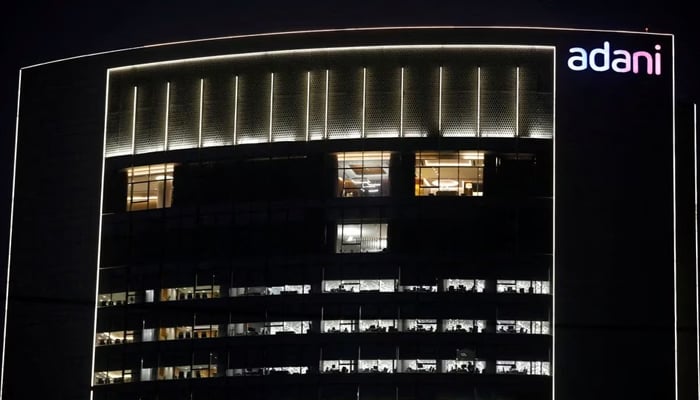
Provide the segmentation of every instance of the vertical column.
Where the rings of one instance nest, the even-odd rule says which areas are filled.
[[[443,68],[441,65],[439,68],[439,82],[438,105],[438,134],[442,136],[442,97],[443,75]]]
[[[516,74],[516,80],[515,101],[515,136],[519,138],[519,76],[520,68],[516,66],[515,76]]]
[[[404,67],[401,68],[400,89],[400,122],[399,137],[403,137],[403,131],[404,109]]]
[[[166,89],[166,102],[165,106],[164,137],[164,145],[163,150],[166,151],[168,150],[168,129],[169,115],[170,93],[170,82],[167,82]]]
[[[133,90],[133,98],[132,121],[132,126],[131,155],[135,154],[135,150],[136,128],[136,119],[137,103],[138,87],[134,85]]]
[[[239,80],[239,76],[237,75],[235,76],[234,91],[234,95],[233,128],[233,145],[237,145],[237,139],[238,105],[238,96]]]
[[[324,131],[323,138],[326,139],[328,138],[328,110],[329,88],[329,71],[330,70],[326,69],[325,74],[325,90],[324,113]]]
[[[203,111],[203,96],[204,84],[204,80],[202,77],[200,80],[200,89],[199,110],[198,133],[198,147],[201,148],[202,146],[202,133]]]
[[[363,76],[362,99],[362,110],[361,133],[361,137],[364,138],[365,136],[365,126],[366,104],[366,67],[364,67],[363,70]]]
[[[481,68],[477,66],[477,107],[476,126],[477,124],[476,131],[476,135],[477,137],[481,136],[480,126],[481,114]]]
[[[271,143],[272,141],[273,115],[273,107],[274,85],[274,73],[270,73],[270,98],[269,119],[269,133],[268,142]]]
[[[310,92],[311,72],[309,71],[307,72],[306,99],[306,112],[305,135],[305,140],[309,142],[309,128],[310,120],[309,122],[310,108]]]

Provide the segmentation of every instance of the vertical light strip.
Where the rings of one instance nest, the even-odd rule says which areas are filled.
[[[693,109],[693,130],[694,144],[693,148],[694,152],[694,209],[694,224],[695,238],[694,242],[695,246],[695,296],[696,300],[695,304],[696,322],[696,341],[697,363],[696,369],[697,375],[697,379],[698,399],[700,399],[700,310],[697,309],[700,307],[699,280],[698,273],[700,269],[698,263],[698,241],[699,237],[698,232],[698,178],[697,165],[698,161],[697,152],[697,104],[694,104]]]
[[[136,127],[136,120],[137,102],[138,90],[137,86],[133,86],[133,96],[132,119],[132,133],[131,142],[132,140],[131,149],[131,155],[135,154],[135,149]]]
[[[18,135],[22,76],[22,68],[19,73],[17,99],[15,137],[14,148],[12,186],[10,212],[10,224],[8,246],[8,255],[7,262],[5,299],[2,344],[2,359],[0,362],[0,398],[1,400],[4,392],[4,385],[6,348],[7,326],[8,318],[11,264],[12,242],[13,232],[14,212],[15,190],[17,166]]]
[[[326,69],[325,74],[325,93],[324,116],[324,139],[328,139],[328,115],[329,93],[329,71],[330,70]]]
[[[518,137],[519,135],[519,84],[520,86],[519,76],[520,68],[516,66],[516,82],[515,105],[515,136]]]
[[[306,108],[306,117],[305,136],[305,140],[309,142],[309,118],[310,112],[309,114],[310,106],[310,90],[311,72],[309,71],[308,70],[307,75]]]
[[[404,112],[404,67],[402,67],[401,70],[400,94],[400,127],[399,136],[402,137],[404,136],[403,132]]]
[[[362,98],[362,111],[361,132],[361,137],[364,138],[365,136],[365,123],[366,101],[366,67],[363,67],[363,77]]]
[[[553,110],[552,133],[553,170],[552,189],[552,280],[552,366],[551,370],[552,378],[552,399],[555,400],[556,396],[556,343],[556,290],[556,242],[557,238],[556,233],[556,146],[556,91],[557,85],[556,72],[556,48],[553,48]]]
[[[479,66],[477,69],[477,121],[476,135],[477,137],[481,136],[480,131],[480,122],[481,92],[481,69]]]
[[[677,220],[677,202],[676,161],[676,122],[675,118],[676,114],[675,91],[675,36],[672,36],[672,112],[671,116],[672,120],[672,140],[673,162],[672,166],[673,200],[673,270],[674,300],[674,361],[675,399],[678,400],[679,396],[678,389],[678,318],[677,279]]]
[[[167,82],[166,91],[166,98],[165,113],[164,136],[164,151],[168,150],[168,139],[169,119],[169,115],[170,93],[170,82]]]
[[[110,78],[110,71],[108,68],[106,77],[105,100],[104,122],[103,133],[103,148],[101,172],[100,193],[100,200],[98,214],[97,256],[96,263],[95,294],[95,299],[93,319],[93,329],[92,356],[90,374],[90,387],[94,386],[94,380],[96,349],[96,341],[97,317],[99,297],[99,288],[101,256],[101,243],[102,237],[103,221],[104,185],[106,151],[109,90]],[[92,400],[94,394],[94,390],[90,389],[90,400]]]
[[[438,106],[438,131],[441,136],[442,133],[442,97],[443,75],[443,68],[441,65],[439,68],[439,83]]]
[[[200,80],[200,91],[199,108],[199,112],[198,135],[198,147],[201,148],[202,146],[202,135],[203,113],[203,106],[204,84],[204,80],[202,77]]]
[[[268,142],[270,143],[272,142],[273,114],[273,107],[274,85],[274,73],[273,71],[270,75],[270,97],[269,120],[269,133]]]
[[[237,75],[235,76],[234,97],[234,109],[233,132],[233,144],[236,145],[237,143],[237,132],[238,104],[238,96],[239,80],[239,76]]]

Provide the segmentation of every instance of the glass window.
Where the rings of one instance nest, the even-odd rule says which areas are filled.
[[[126,169],[127,175],[127,211],[133,211],[171,207],[172,202],[173,182],[173,176],[175,164],[171,163],[131,167]]]
[[[396,361],[392,359],[374,359],[370,360],[359,360],[359,373],[394,373],[396,369]]]
[[[443,287],[445,291],[450,292],[475,292],[480,293],[484,292],[485,288],[485,280],[475,279],[443,279]]]
[[[414,332],[437,332],[437,321],[434,319],[408,319],[403,321],[403,331]]]
[[[424,293],[437,292],[437,285],[402,285],[400,288],[402,292],[422,292]]]
[[[355,360],[322,360],[321,363],[321,370],[324,373],[348,373],[355,372]]]
[[[325,320],[321,322],[321,326],[322,332],[329,333],[349,333],[357,331],[356,327],[357,325],[355,321],[351,320]]]
[[[366,197],[389,196],[389,175],[390,153],[386,152],[349,152],[336,154],[338,169],[337,174],[338,178],[337,193],[337,197]]]
[[[442,360],[442,371],[453,373],[474,373],[476,374],[483,373],[486,367],[486,361],[476,361],[472,358],[457,357],[457,360]]]
[[[359,321],[360,329],[361,332],[365,332],[374,333],[378,332],[382,333],[389,332],[398,332],[397,324],[395,320],[387,319],[364,319]]]
[[[486,320],[477,320],[455,319],[444,319],[442,323],[442,328],[443,332],[448,332],[477,333],[484,332],[486,327]]]
[[[508,293],[531,294],[549,294],[549,282],[547,281],[511,280],[497,280],[497,293]]]
[[[361,223],[359,224],[339,224],[337,228],[336,253],[351,253],[380,252],[386,249],[387,245],[387,223]]]
[[[415,171],[415,196],[483,196],[483,179],[484,153],[479,151],[454,151],[452,152],[420,152],[416,154]]]
[[[436,372],[437,360],[433,359],[411,359],[409,360],[400,360],[401,368],[401,372],[409,373],[416,372]]]

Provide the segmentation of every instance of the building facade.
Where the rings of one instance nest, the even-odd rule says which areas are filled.
[[[531,399],[570,398],[582,392],[604,398],[633,393],[670,398],[696,371],[678,362],[679,339],[677,294],[678,256],[690,253],[677,245],[676,141],[672,36],[617,32],[504,28],[406,28],[304,32],[229,38],[134,49],[37,66],[22,70],[13,234],[3,383],[5,396],[17,396],[20,371],[5,362],[21,358],[13,346],[13,309],[21,316],[54,295],[66,301],[51,327],[74,333],[49,335],[41,359],[59,342],[77,361],[70,389],[96,399]],[[31,330],[19,316],[14,330],[41,339],[47,332]],[[60,197],[35,215],[48,192]],[[43,373],[58,383],[66,380],[56,369]],[[631,373],[625,368],[641,363],[656,366]],[[41,179],[61,169],[59,181]],[[46,279],[29,278],[39,270]],[[641,295],[651,286],[655,296]]]

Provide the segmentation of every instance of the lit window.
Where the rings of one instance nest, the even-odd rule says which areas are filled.
[[[445,291],[450,292],[473,292],[480,293],[484,292],[485,288],[485,280],[475,279],[443,279],[443,287]]]
[[[387,245],[387,224],[374,223],[370,224],[339,224],[337,227],[336,253],[380,252],[386,249]]]
[[[401,366],[401,372],[408,373],[422,373],[432,373],[436,372],[437,360],[433,359],[412,359],[408,360],[400,360]]]
[[[133,167],[126,169],[128,182],[127,191],[127,211],[133,211],[171,207],[172,202],[173,182],[173,175],[175,164],[169,163]]]
[[[321,360],[321,370],[324,373],[348,373],[355,372],[355,368],[356,364],[355,360],[344,360]]]
[[[397,368],[397,361],[392,359],[374,359],[370,360],[359,360],[359,373],[394,373]]]
[[[386,152],[353,152],[351,153],[340,153],[336,155],[338,166],[338,176],[337,197],[370,197],[385,196],[389,195],[389,173],[390,153]]]
[[[512,280],[497,280],[497,293],[508,293],[531,294],[549,294],[549,282],[547,281]]]
[[[355,321],[351,320],[322,320],[321,323],[321,328],[322,332],[329,333],[349,333],[357,331],[357,325]]]
[[[483,177],[484,153],[479,151],[460,151],[458,152],[421,152],[416,154],[415,173],[415,196],[483,196]]]
[[[513,361],[497,360],[496,367],[496,374],[511,374],[534,375],[550,375],[549,362],[545,361]]]

